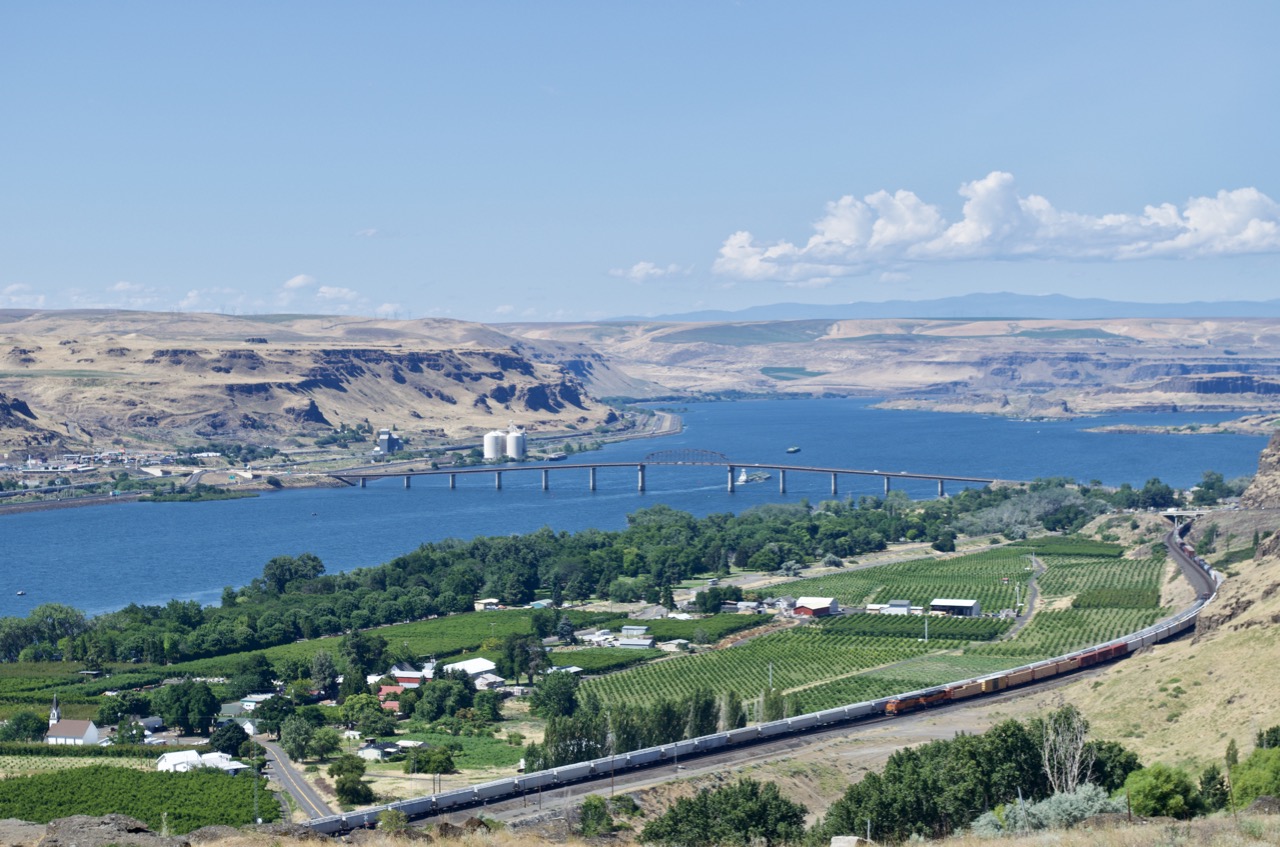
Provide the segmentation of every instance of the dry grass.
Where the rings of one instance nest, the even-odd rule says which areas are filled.
[[[972,847],[998,845],[1002,847],[1184,847],[1248,847],[1280,844],[1280,819],[1272,816],[1241,816],[1238,822],[1229,817],[1217,817],[1186,822],[1163,820],[1131,825],[1122,824],[1114,828],[1078,829],[999,839],[983,839],[975,837],[953,838],[940,843],[948,847]]]

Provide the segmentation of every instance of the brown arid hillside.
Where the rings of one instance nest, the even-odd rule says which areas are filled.
[[[399,321],[329,316],[253,316],[105,311],[0,311],[0,443],[7,452],[50,452],[73,446],[83,450],[92,435],[99,450],[109,445],[157,447],[211,440],[275,444],[365,421],[376,427],[394,427],[410,437],[468,437],[512,421],[530,431],[585,429],[612,422],[614,413],[596,397],[643,393],[649,388],[617,371],[601,355],[579,344],[517,339],[482,325],[450,320]]]
[[[879,320],[821,320],[688,324],[649,322],[558,324],[503,324],[502,329],[525,338],[579,342],[602,352],[633,375],[674,390],[856,394],[888,397],[892,406],[1024,416],[1056,416],[1124,410],[1280,410],[1280,320],[1113,319],[1092,321],[1064,320],[883,319]]]

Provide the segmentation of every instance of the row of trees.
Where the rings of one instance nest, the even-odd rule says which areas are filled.
[[[680,701],[661,701],[651,706],[616,704],[606,709],[593,695],[579,696],[577,678],[567,673],[552,673],[535,689],[531,702],[532,711],[548,719],[543,742],[529,744],[524,755],[530,770],[552,768],[618,753],[623,753],[746,726],[747,720],[740,697],[733,691],[718,699],[710,690],[698,689]],[[781,718],[782,701],[780,694],[774,698]]]

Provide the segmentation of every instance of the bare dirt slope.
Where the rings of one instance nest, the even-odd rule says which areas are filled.
[[[593,398],[606,394],[637,393],[645,387],[609,366],[602,356],[578,344],[520,340],[479,324],[442,320],[397,321],[325,316],[239,316],[102,311],[0,312],[0,444],[11,449],[55,449],[67,443],[84,445],[91,433],[101,447],[112,442],[161,446],[207,438],[268,443],[368,420],[375,426],[393,426],[410,435],[463,437],[514,421],[531,430],[590,428],[611,420],[612,412]]]
[[[1118,409],[1280,409],[1280,321],[1263,319],[1213,320],[886,320],[825,320],[688,324],[645,322],[594,324],[508,324],[501,328],[526,338],[580,342],[602,352],[637,377],[678,390],[819,393],[859,393],[896,398],[893,404],[933,409],[1020,415],[1086,414]]]

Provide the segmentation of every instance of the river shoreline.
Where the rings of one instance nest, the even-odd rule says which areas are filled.
[[[126,492],[114,495],[99,494],[50,500],[28,501],[16,503],[0,503],[0,516],[14,514],[114,504],[137,501],[150,492]],[[631,432],[612,437],[604,436],[598,439],[602,443],[614,443],[675,435],[683,432],[683,421],[680,416],[669,412],[655,411],[653,425],[640,432]],[[336,480],[330,475],[312,472],[305,475],[285,475],[282,480],[285,489],[301,489],[335,487],[342,487],[348,484]],[[257,493],[277,491],[275,487],[262,484],[249,486],[237,485],[237,489],[253,491]],[[214,482],[214,487],[224,487]]]

